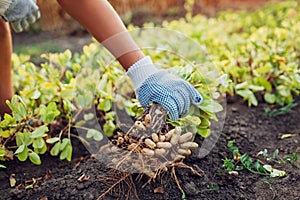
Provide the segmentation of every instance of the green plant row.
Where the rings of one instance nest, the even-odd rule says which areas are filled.
[[[202,45],[209,55],[209,61],[213,63],[224,73],[228,75],[231,81],[226,92],[232,95],[236,94],[240,96],[251,105],[258,105],[258,97],[262,96],[264,101],[270,104],[276,104],[282,106],[293,102],[293,95],[298,95],[300,91],[300,71],[299,67],[300,63],[300,7],[298,1],[284,1],[279,3],[266,4],[263,8],[250,12],[243,11],[235,12],[229,11],[221,13],[216,17],[210,18],[200,15],[193,17],[187,15],[186,19],[164,23],[163,26],[174,30],[179,30]]]

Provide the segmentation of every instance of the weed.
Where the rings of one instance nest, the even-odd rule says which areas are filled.
[[[227,146],[230,151],[232,154],[233,158],[231,159],[227,158],[223,159],[223,166],[226,170],[230,172],[235,171],[239,171],[245,169],[246,169],[252,173],[255,174],[273,177],[282,177],[286,175],[287,174],[283,171],[273,168],[271,165],[267,164],[262,164],[258,159],[254,161],[249,155],[245,153],[245,154],[241,155],[238,148],[234,144],[234,140],[232,140],[228,142]]]

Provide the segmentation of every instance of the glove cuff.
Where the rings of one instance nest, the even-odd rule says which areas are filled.
[[[9,7],[12,2],[12,0],[1,0],[0,3],[0,16],[3,16],[6,11]]]
[[[131,66],[128,70],[126,74],[130,77],[133,83],[135,90],[137,91],[145,80],[150,76],[155,73],[159,71],[154,65],[150,57],[148,56],[145,57],[139,60]]]

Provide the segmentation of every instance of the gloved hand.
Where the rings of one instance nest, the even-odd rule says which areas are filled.
[[[171,120],[177,120],[181,116],[185,114],[189,111],[191,103],[198,104],[202,103],[202,98],[200,94],[195,90],[191,84],[184,80],[174,75],[169,73],[165,70],[159,69],[154,66],[150,57],[147,56],[138,61],[129,68],[127,75],[132,79],[137,97],[143,107],[144,107],[154,102],[161,104],[169,113]]]
[[[0,0],[0,15],[7,21],[11,23],[12,27],[16,32],[20,32],[29,27],[29,25],[34,23],[40,16],[40,13],[37,5],[36,4],[36,0]]]

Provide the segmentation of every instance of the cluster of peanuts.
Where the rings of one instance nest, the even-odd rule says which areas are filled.
[[[191,155],[191,150],[198,148],[198,144],[193,141],[193,134],[189,132],[184,133],[180,127],[175,127],[168,131],[163,131],[153,132],[154,121],[157,120],[157,116],[153,116],[153,112],[152,115],[146,114],[143,121],[139,120],[136,121],[130,131],[130,134],[121,132],[117,132],[116,136],[104,149],[103,147],[101,152],[102,156],[105,148],[110,155],[105,155],[106,158],[110,157],[110,160],[113,166],[119,169],[126,169],[137,170],[153,178],[158,170],[167,170],[167,165],[171,163],[182,161],[187,156]]]

